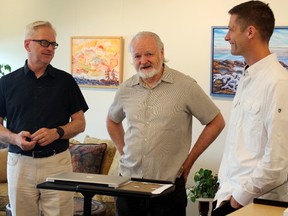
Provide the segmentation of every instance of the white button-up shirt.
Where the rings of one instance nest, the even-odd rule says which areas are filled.
[[[215,197],[218,206],[223,200],[228,199],[232,196],[242,205],[246,205],[254,200],[252,199],[282,183],[287,180],[288,160],[288,71],[279,63],[275,54],[271,54],[248,68],[244,73],[239,84],[237,92],[233,101],[233,106],[227,134],[226,144],[218,176],[220,184],[220,188]]]

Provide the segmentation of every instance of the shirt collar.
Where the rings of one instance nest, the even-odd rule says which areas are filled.
[[[268,68],[269,64],[270,66],[271,61],[277,60],[277,57],[275,53],[274,53],[272,54],[271,54],[262,59],[250,66],[246,66],[244,72],[244,76],[248,76],[248,75],[253,77],[257,75],[259,72],[263,71],[263,68]]]
[[[54,72],[53,67],[50,63],[47,67],[43,76],[49,75],[50,76],[55,77],[55,70]],[[33,73],[34,77],[35,76],[33,71],[28,67],[28,62],[26,59],[24,67],[24,73],[25,75],[29,75],[29,74]]]

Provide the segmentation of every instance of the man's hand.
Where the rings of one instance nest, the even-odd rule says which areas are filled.
[[[184,162],[183,166],[181,168],[181,172],[182,170],[181,174],[184,178],[185,183],[186,183],[191,169],[188,164]]]
[[[35,146],[37,142],[32,140],[31,137],[31,136],[30,132],[26,131],[21,131],[21,132],[17,134],[12,134],[12,132],[10,136],[12,137],[14,136],[15,141],[16,145],[20,147],[22,150],[27,151],[32,150]]]
[[[232,195],[230,202],[231,207],[235,208],[233,209],[238,209],[242,207],[244,207],[236,201],[233,197]]]
[[[32,141],[38,142],[37,143],[41,146],[45,146],[51,143],[59,138],[59,134],[57,132],[56,128],[50,129],[44,128],[42,128],[33,133],[31,137]]]

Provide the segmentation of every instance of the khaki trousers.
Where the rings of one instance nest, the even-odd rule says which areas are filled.
[[[72,171],[71,158],[69,150],[63,152],[46,158],[35,158],[13,153],[9,153],[7,163],[8,187],[9,198],[12,214],[14,216],[39,216],[42,209],[44,216],[69,216],[73,215],[73,199],[74,193],[62,191],[38,189],[35,187],[40,183],[45,182],[46,177],[63,172]]]

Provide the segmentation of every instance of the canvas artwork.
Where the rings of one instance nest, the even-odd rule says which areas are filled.
[[[245,64],[244,60],[242,56],[233,56],[230,52],[231,50],[229,42],[225,41],[225,37],[228,31],[228,27],[212,27],[212,49],[211,72],[211,96],[234,96],[236,92],[239,80],[242,75],[244,68]],[[270,51],[277,54],[279,62],[288,70],[288,27],[275,27],[274,32],[271,38],[270,43]]]
[[[123,59],[123,46],[123,42],[122,37],[71,37],[71,69],[72,75],[76,81],[80,86],[92,87],[109,88],[117,88],[122,81],[122,77],[123,73],[122,69]]]

